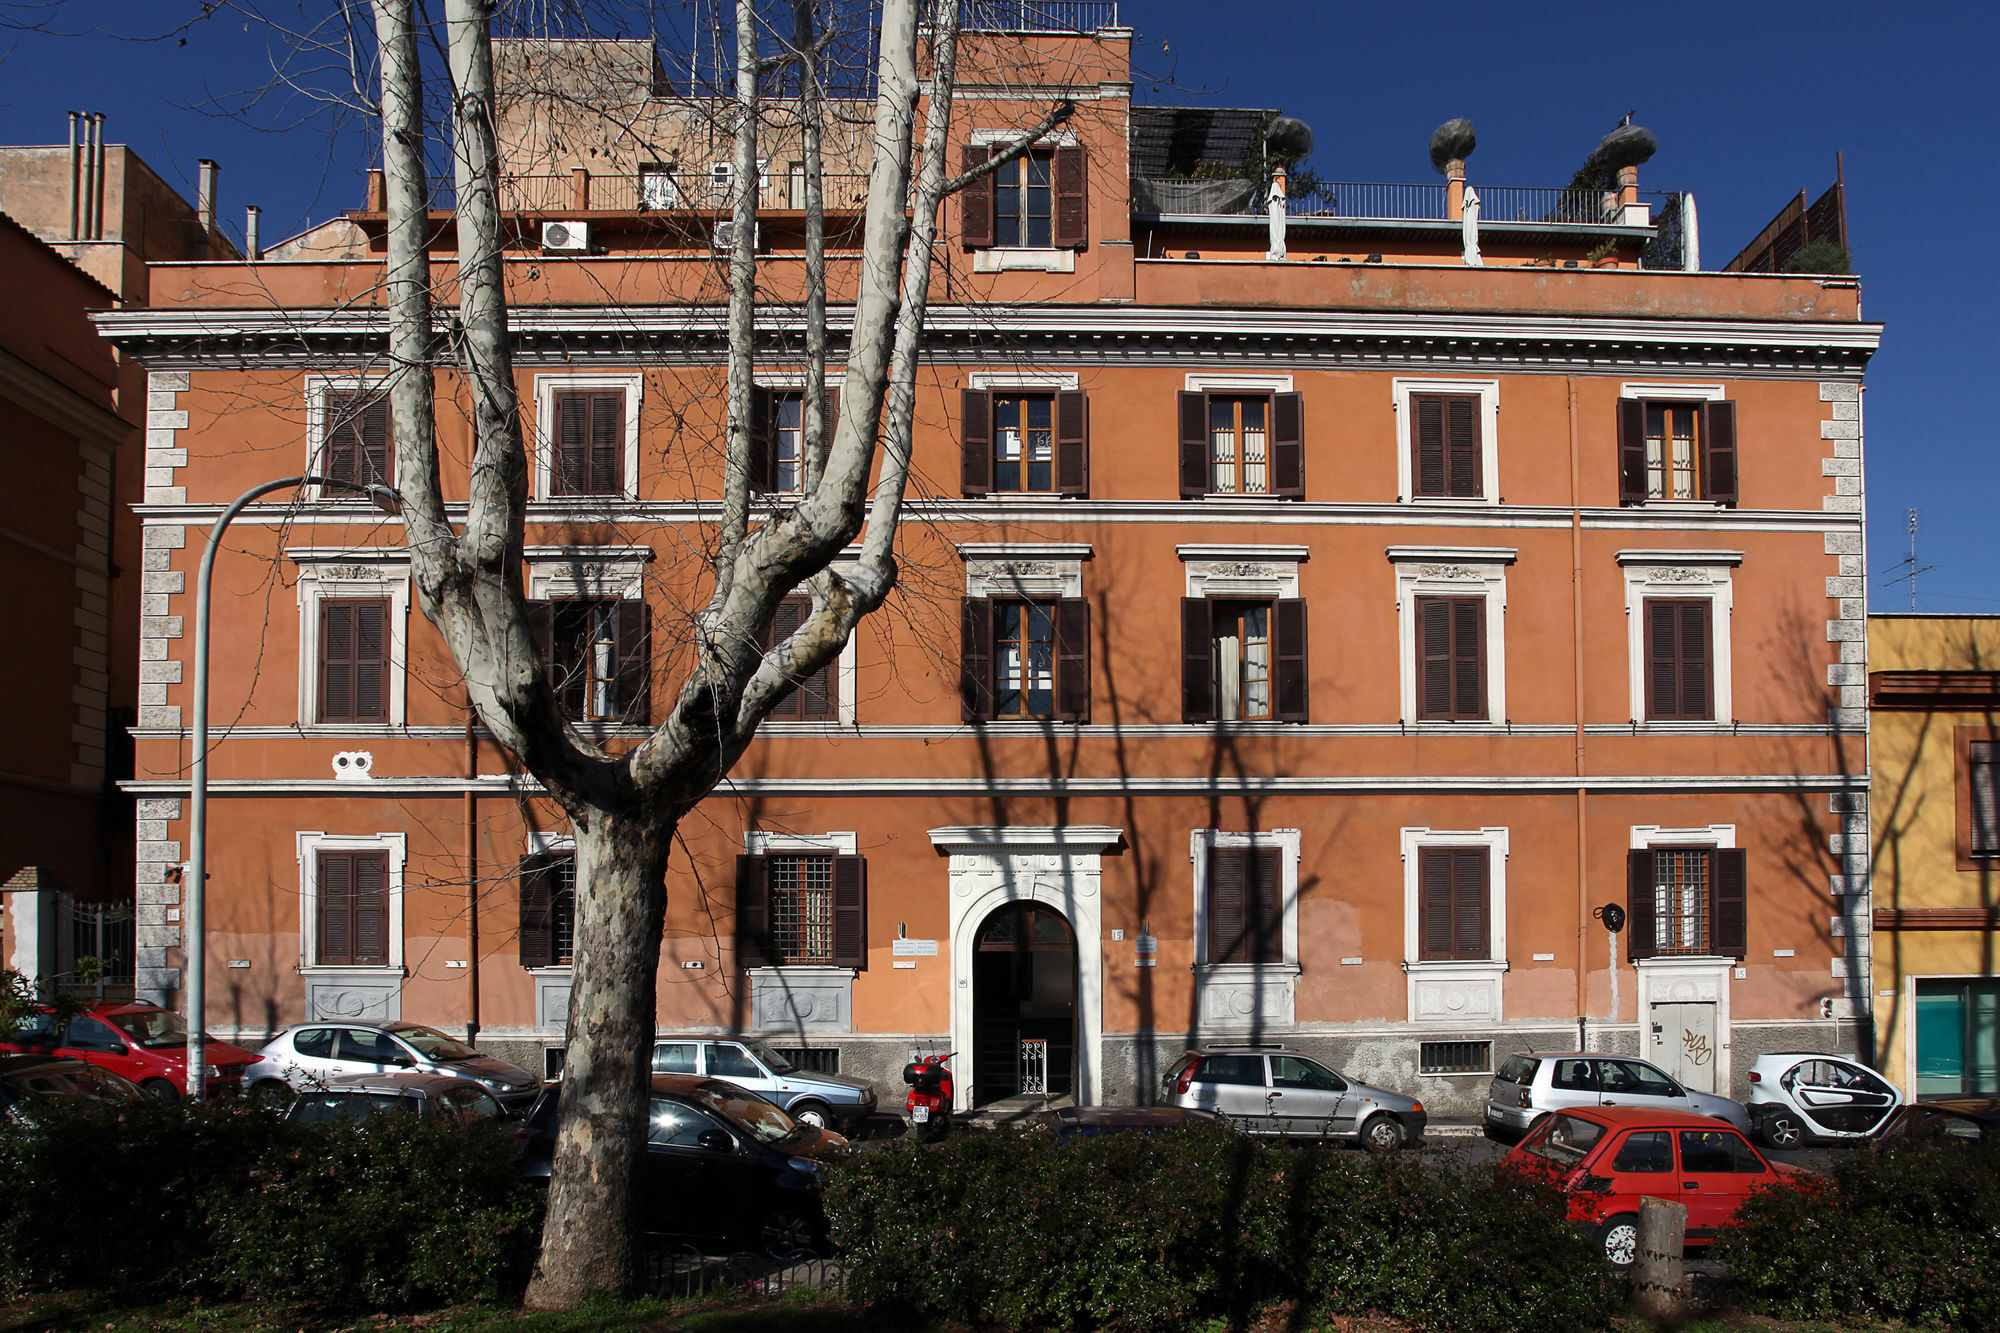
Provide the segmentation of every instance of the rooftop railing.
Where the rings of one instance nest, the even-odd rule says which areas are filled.
[[[513,212],[554,213],[574,211],[727,213],[734,205],[734,184],[730,175],[707,172],[650,172],[607,174],[584,172],[504,177],[501,183],[501,207]],[[757,204],[760,211],[795,210],[805,208],[805,179],[803,173],[787,176],[774,173],[759,181]],[[829,211],[850,211],[864,206],[870,177],[860,173],[823,174],[822,200]]]
[[[960,12],[961,28],[972,31],[1090,33],[1102,28],[1119,26],[1116,0],[963,0]]]
[[[1321,182],[1308,191],[1293,194],[1285,200],[1287,217],[1304,220],[1399,221],[1447,221],[1447,187],[1443,184],[1352,182]],[[1486,186],[1474,184],[1482,224],[1546,223],[1576,226],[1618,226],[1623,215],[1617,192],[1569,187]],[[1267,211],[1266,195],[1260,183],[1248,179],[1190,180],[1135,177],[1132,182],[1134,211],[1166,215],[1257,216]],[[1641,197],[1658,215],[1679,193],[1642,192]]]

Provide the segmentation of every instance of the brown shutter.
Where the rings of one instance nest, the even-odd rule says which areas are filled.
[[[361,394],[329,391],[322,398],[323,447],[319,467],[319,474],[333,481],[360,482],[364,464],[362,456],[362,436],[355,418],[360,409]]]
[[[352,720],[359,722],[383,722],[388,720],[387,697],[388,654],[387,629],[389,603],[385,598],[353,603],[354,636]]]
[[[363,484],[393,485],[394,459],[391,441],[389,406],[386,400],[378,400],[368,405],[358,420],[364,474],[357,479]]]
[[[389,957],[386,937],[388,880],[387,854],[382,852],[359,852],[350,854],[352,869],[352,964],[359,966],[385,966]]]
[[[824,422],[823,439],[820,449],[822,456],[829,452],[839,424],[841,413],[842,390],[838,384],[824,392]]]
[[[1419,689],[1419,720],[1451,720],[1457,717],[1456,704],[1457,659],[1455,654],[1454,613],[1456,598],[1419,598],[1417,602],[1420,670]]]
[[[961,604],[961,661],[960,684],[962,721],[969,723],[990,719],[993,715],[992,626],[991,603],[984,598],[964,598]]]
[[[1736,433],[1736,404],[1731,401],[1712,401],[1705,405],[1703,411],[1703,445],[1701,458],[1704,496],[1710,500],[1733,506],[1738,502],[1738,478]]]
[[[1308,701],[1309,685],[1307,604],[1304,599],[1279,599],[1274,604],[1275,714],[1276,720],[1302,723],[1308,721]]]
[[[548,600],[530,600],[525,603],[526,617],[531,638],[539,657],[545,678],[553,692],[560,693],[554,650],[554,603]]]
[[[1246,926],[1251,938],[1251,947],[1247,961],[1262,963],[1284,962],[1281,854],[1275,847],[1247,850],[1246,903]]]
[[[624,491],[623,462],[625,435],[625,397],[622,391],[591,394],[589,453],[589,490],[591,494],[617,496]]]
[[[740,854],[736,859],[736,902],[735,941],[737,964],[742,968],[767,966],[771,964],[768,857]]]
[[[1208,414],[1207,395],[1201,392],[1182,391],[1178,395],[1178,421],[1179,441],[1178,460],[1180,492],[1183,498],[1196,498],[1208,494],[1210,489]]]
[[[1090,722],[1091,688],[1090,659],[1090,607],[1084,598],[1064,598],[1056,602],[1054,610],[1056,718],[1081,724]]]
[[[770,629],[764,644],[767,653],[785,642],[794,634],[810,603],[807,597],[788,596],[781,600],[775,610]],[[803,691],[795,686],[776,702],[767,715],[767,720],[780,721],[802,720],[803,716]]]
[[[1684,716],[1694,720],[1712,720],[1714,716],[1711,612],[1713,603],[1706,600],[1691,600],[1683,603],[1680,614],[1681,688]]]
[[[1487,848],[1458,848],[1452,854],[1454,890],[1453,913],[1454,930],[1453,949],[1455,958],[1462,960],[1484,960],[1490,956],[1490,926],[1488,906],[1489,854]]]
[[[1647,719],[1671,719],[1680,717],[1679,634],[1678,602],[1649,599],[1645,603],[1644,631],[1648,657],[1646,672]]]
[[[353,932],[353,853],[319,853],[317,866],[316,913],[318,921],[316,962],[321,965],[351,965],[355,962]]]
[[[650,722],[650,607],[644,600],[619,599],[615,604],[613,632],[615,665],[613,697],[613,717],[622,724],[644,725]]]
[[[1453,848],[1419,848],[1419,946],[1421,961],[1451,960],[1454,938],[1452,912],[1454,901]]]
[[[1208,855],[1208,961],[1212,963],[1247,962],[1246,940],[1248,921],[1246,902],[1247,861],[1250,849],[1210,847]]]
[[[1485,693],[1484,632],[1485,598],[1452,599],[1453,716],[1462,720],[1485,720],[1487,716]]]
[[[867,906],[866,861],[862,856],[841,854],[833,856],[831,871],[833,930],[833,962],[835,966],[865,970],[867,965]]]
[[[551,491],[554,496],[568,496],[588,493],[588,466],[587,431],[589,400],[587,395],[574,392],[561,392],[554,395],[555,428],[553,434],[554,457],[551,464]]]
[[[993,474],[993,439],[991,394],[985,390],[964,389],[962,393],[961,426],[961,489],[965,496],[984,496],[990,492]]]
[[[1710,853],[1711,895],[1710,947],[1715,955],[1743,958],[1747,955],[1747,853],[1742,849],[1716,849]]]
[[[517,936],[519,963],[524,968],[542,968],[554,965],[553,898],[557,880],[555,865],[560,855],[551,853],[538,853],[523,858],[519,864],[519,922]]]
[[[1618,404],[1620,505],[1642,505],[1647,500],[1647,473],[1645,445],[1646,403],[1635,399],[1621,399]]]
[[[1449,495],[1458,498],[1480,498],[1483,494],[1483,467],[1481,398],[1457,395],[1447,400],[1445,413],[1449,434],[1446,488]]]
[[[1651,850],[1635,850],[1628,853],[1627,950],[1628,960],[1634,962],[1654,956],[1656,952],[1656,931],[1657,911],[1655,887],[1655,857]]]
[[[1447,494],[1446,444],[1444,398],[1432,395],[1414,397],[1412,404],[1415,415],[1413,471],[1414,497],[1439,497]]]
[[[1969,826],[1967,851],[1975,856],[2000,852],[2000,742],[1968,741],[1966,750]]]
[[[354,699],[355,603],[350,601],[325,601],[320,603],[320,668],[318,718],[319,722],[344,722],[353,720]]]
[[[1183,651],[1183,721],[1189,723],[1214,721],[1214,690],[1213,671],[1214,635],[1211,604],[1201,598],[1183,598],[1181,604]]]
[[[1303,418],[1302,395],[1298,393],[1278,393],[1273,395],[1271,414],[1271,494],[1283,498],[1304,498]]]
[[[1086,395],[1081,391],[1064,389],[1054,396],[1056,489],[1060,494],[1081,496],[1088,494],[1088,408]]]
[[[1051,156],[1052,207],[1052,243],[1055,248],[1086,248],[1088,236],[1088,203],[1086,157],[1083,148],[1057,148]]]
[[[748,451],[747,470],[750,489],[754,492],[770,492],[776,490],[776,427],[777,395],[765,387],[752,385],[750,400],[750,419],[748,423]]]
[[[972,181],[960,192],[962,244],[967,248],[992,247],[995,235],[995,187],[993,173],[987,172]],[[968,173],[990,161],[991,153],[985,146],[964,147],[962,156],[963,170]]]

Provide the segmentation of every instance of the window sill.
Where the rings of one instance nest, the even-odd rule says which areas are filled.
[[[1434,506],[1456,508],[1472,508],[1497,506],[1500,502],[1499,497],[1487,495],[1475,496],[1449,496],[1416,495],[1402,497],[1402,503],[1414,506]]]
[[[554,964],[542,967],[527,967],[523,969],[528,974],[539,977],[568,977],[573,974],[574,966],[572,962],[563,964]]]
[[[377,965],[358,965],[300,964],[294,970],[302,976],[343,976],[361,974],[372,976],[385,976],[408,977],[407,968],[401,964]]]
[[[976,251],[974,257],[974,272],[979,273],[1014,271],[1035,271],[1057,273],[1074,273],[1076,260],[1075,251],[1066,249],[1014,247],[993,247]]]
[[[1660,510],[1670,512],[1712,512],[1725,510],[1736,506],[1726,502],[1703,500],[1682,500],[1648,499],[1648,500],[1625,503],[1622,507]]]
[[[835,980],[850,979],[858,977],[858,969],[827,964],[781,964],[748,968],[745,973],[752,978],[776,979],[781,977],[797,979]]]
[[[1191,971],[1199,976],[1223,979],[1237,977],[1297,976],[1302,974],[1302,966],[1296,961],[1261,963],[1196,963],[1191,965]]]
[[[1483,976],[1500,974],[1510,970],[1510,963],[1504,959],[1482,960],[1405,960],[1402,965],[1406,973],[1426,975],[1440,975],[1459,974]]]

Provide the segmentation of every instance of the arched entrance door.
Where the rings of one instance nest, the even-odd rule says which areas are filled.
[[[996,909],[980,924],[973,953],[973,1018],[972,1103],[977,1106],[1021,1095],[1072,1096],[1075,1090],[1076,1016],[1078,962],[1075,935],[1063,914],[1039,903],[1015,902]]]

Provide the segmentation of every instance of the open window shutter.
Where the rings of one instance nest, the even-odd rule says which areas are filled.
[[[1736,433],[1736,404],[1731,401],[1713,401],[1706,404],[1703,411],[1704,421],[1702,463],[1704,474],[1704,493],[1707,499],[1734,506],[1738,499],[1738,478]]]
[[[351,719],[358,722],[380,722],[388,720],[387,697],[388,658],[387,631],[389,604],[387,600],[368,600],[351,603],[353,618],[353,699]]]
[[[1484,720],[1487,715],[1485,694],[1484,629],[1485,600],[1478,598],[1452,599],[1453,716],[1463,720]]]
[[[833,926],[833,961],[835,966],[865,970],[867,965],[867,904],[866,861],[861,855],[834,855],[831,871]]]
[[[1203,392],[1182,391],[1178,395],[1178,464],[1180,492],[1183,498],[1196,498],[1208,494],[1210,488],[1208,415],[1207,398]]]
[[[1082,391],[1064,390],[1056,393],[1055,410],[1056,429],[1055,436],[1056,488],[1060,494],[1081,496],[1088,494],[1088,407],[1086,395]]]
[[[1647,498],[1647,475],[1645,438],[1646,406],[1642,400],[1621,399],[1618,404],[1618,420],[1620,505],[1643,505]]]
[[[622,475],[625,433],[624,424],[625,404],[623,391],[590,395],[589,458],[589,492],[600,495],[617,495],[623,492],[625,483]]]
[[[1629,962],[1654,956],[1656,949],[1655,856],[1650,850],[1635,850],[1628,853],[1628,892],[1626,930]]]
[[[355,962],[353,930],[353,853],[320,853],[317,864],[316,909],[318,929],[316,962],[321,965],[351,965]]]
[[[960,193],[962,244],[967,248],[991,247],[995,242],[995,186],[993,173],[985,173],[969,183]],[[963,171],[970,172],[985,164],[991,155],[987,147],[975,145],[964,148],[962,156]]]
[[[1246,923],[1253,939],[1248,961],[1275,963],[1284,961],[1281,855],[1277,848],[1259,848],[1247,851],[1248,871],[1246,878]]]
[[[1086,155],[1082,148],[1057,148],[1051,155],[1051,178],[1053,199],[1052,242],[1055,248],[1086,248],[1088,236],[1088,209]]]
[[[1447,400],[1444,413],[1448,430],[1446,490],[1450,496],[1460,498],[1479,498],[1483,493],[1483,466],[1481,401],[1478,397],[1458,396]]]
[[[1452,848],[1419,848],[1419,932],[1420,958],[1425,961],[1451,960],[1455,935],[1452,917],[1454,898],[1454,865]]]
[[[352,962],[359,966],[383,966],[389,961],[386,935],[387,915],[388,870],[386,853],[371,852],[352,854],[353,949]]]
[[[519,864],[519,921],[517,935],[519,962],[523,968],[541,968],[554,965],[553,917],[553,894],[556,882],[555,855],[538,853],[523,858]]]
[[[587,433],[589,398],[573,391],[555,394],[554,456],[551,468],[551,487],[553,495],[564,496],[587,493]]]
[[[961,430],[961,489],[966,496],[984,496],[991,490],[993,471],[993,442],[991,394],[983,390],[966,389],[962,391]]]
[[[1711,900],[1710,947],[1715,955],[1742,958],[1747,955],[1747,852],[1742,849],[1716,849],[1710,853],[1711,869]]]
[[[1309,684],[1307,604],[1304,599],[1279,599],[1275,602],[1274,649],[1276,674],[1275,715],[1279,721],[1304,722],[1308,721],[1308,696]]]
[[[738,965],[743,968],[771,966],[768,857],[740,854],[736,859],[736,900],[735,945]]]
[[[1450,719],[1453,715],[1453,668],[1450,599],[1420,598],[1418,602],[1420,675],[1419,686],[1419,715],[1421,719]]]
[[[1090,611],[1088,601],[1082,598],[1063,598],[1056,603],[1054,621],[1056,660],[1056,714],[1059,719],[1079,723],[1090,722],[1091,688],[1090,663]]]
[[[1193,723],[1214,721],[1213,640],[1212,608],[1203,598],[1183,598],[1181,604],[1183,651],[1183,721]]]
[[[769,492],[776,489],[775,442],[775,421],[776,407],[774,394],[766,387],[753,385],[751,392],[750,420],[748,424],[748,474],[750,489],[754,492]]]
[[[650,606],[643,600],[621,599],[615,603],[614,624],[615,648],[615,681],[614,716],[622,723],[643,725],[650,722]]]
[[[325,601],[320,604],[320,694],[317,719],[322,722],[343,722],[352,720],[354,707],[355,603],[350,601]]]
[[[554,604],[547,600],[532,600],[525,603],[529,631],[551,689],[559,691],[554,652]]]
[[[1453,956],[1461,960],[1482,960],[1490,957],[1490,925],[1488,907],[1489,852],[1487,848],[1459,848],[1452,852],[1454,889],[1453,916],[1454,925]]]
[[[1251,849],[1210,847],[1208,854],[1208,945],[1209,963],[1248,962],[1245,949],[1248,920],[1246,912],[1247,862]]]
[[[1416,497],[1438,497],[1446,494],[1446,473],[1445,400],[1440,396],[1424,395],[1412,399],[1415,414],[1413,479]]]
[[[1272,400],[1271,473],[1271,494],[1286,498],[1304,498],[1303,416],[1302,395],[1298,393],[1275,393]]]
[[[993,713],[992,632],[991,603],[985,598],[964,598],[961,605],[961,665],[960,684],[962,720],[969,723],[990,719]]]

